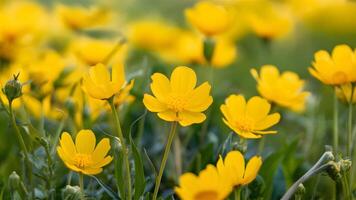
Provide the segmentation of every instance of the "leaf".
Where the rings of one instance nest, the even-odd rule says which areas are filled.
[[[115,200],[119,200],[120,199],[118,195],[114,192],[110,189],[112,188],[110,188],[100,181],[97,177],[93,176],[88,175],[97,181],[98,183],[111,198]]]
[[[115,171],[116,185],[118,189],[120,196],[123,199],[125,199],[126,195],[125,186],[125,181],[123,173],[123,152],[117,149],[115,149],[115,158],[117,158],[113,160],[115,160]]]
[[[144,193],[146,184],[145,179],[143,164],[141,156],[138,150],[131,137],[130,136],[131,143],[131,147],[134,159],[135,167],[135,184],[134,182],[135,189],[134,196],[134,200],[139,200],[140,198],[143,194]]]

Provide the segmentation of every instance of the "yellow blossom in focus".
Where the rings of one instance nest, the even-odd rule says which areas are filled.
[[[70,134],[66,132],[62,133],[60,140],[60,144],[57,148],[57,152],[59,156],[63,161],[66,166],[73,171],[89,175],[93,175],[101,173],[103,169],[101,168],[103,167],[111,162],[113,158],[111,156],[107,156],[107,154],[110,149],[110,142],[108,138],[103,138],[96,146],[96,138],[94,133],[90,130],[82,130],[77,133],[76,138],[74,143]]]
[[[344,102],[350,102],[351,99],[352,101],[352,103],[356,103],[356,87],[349,83],[350,84],[345,84],[338,87],[335,87],[336,94],[339,99]],[[352,100],[351,98],[352,96]]]
[[[143,20],[132,23],[129,27],[129,34],[127,34],[129,38],[129,42],[136,46],[140,48],[151,50],[160,50],[169,47],[173,44],[180,33],[179,29],[171,25],[166,22],[159,20]]]
[[[94,26],[101,25],[107,23],[110,17],[110,13],[108,10],[101,8],[93,7],[85,8],[87,7],[76,6],[72,6],[58,5],[57,9],[59,16],[61,20],[64,24],[65,25],[71,29],[76,30],[77,30],[94,27]]]
[[[232,21],[231,16],[227,9],[223,6],[210,2],[206,1],[202,1],[197,3],[194,7],[186,9],[185,14],[187,21],[191,24],[206,36],[212,36],[223,33],[228,29],[231,22]]]
[[[280,114],[278,113],[269,114],[271,108],[271,104],[266,100],[262,98],[257,96],[253,97],[246,102],[244,96],[240,95],[231,95],[225,100],[225,104],[221,105],[220,109],[224,116],[223,120],[226,125],[239,135],[244,138],[259,138],[263,135],[268,134],[274,134],[278,131],[267,131],[265,130],[278,123],[280,119]]]
[[[160,118],[167,121],[177,121],[183,126],[187,126],[196,123],[201,123],[207,118],[202,112],[206,110],[211,104],[213,102],[213,98],[209,95],[211,87],[209,83],[205,82],[196,88],[197,77],[193,70],[184,66],[179,66],[174,69],[169,80],[166,76],[160,73],[156,73],[151,76],[152,81],[151,85],[151,89],[154,96],[148,94],[144,94],[143,102],[147,109],[152,112],[157,112]]]
[[[339,85],[348,83],[356,81],[356,51],[353,51],[349,46],[345,45],[338,45],[334,47],[331,56],[327,51],[323,50],[316,52],[314,56],[315,60],[313,63],[313,67],[309,67],[309,72],[316,78],[325,84],[330,85]]]
[[[179,181],[179,186],[175,188],[175,191],[179,197],[183,200],[222,200],[226,199],[232,190],[232,186],[228,180],[227,177],[223,177],[218,171],[214,165],[208,165],[205,169],[200,172],[198,176],[192,173],[186,173],[180,176]]]
[[[265,65],[261,67],[260,74],[254,69],[251,70],[251,73],[257,82],[257,88],[260,95],[271,102],[275,103],[280,106],[285,107],[294,111],[299,112],[304,111],[305,107],[306,100],[310,93],[303,90],[305,83],[299,77],[296,73],[289,71],[283,72],[281,75],[278,68],[272,65]]]
[[[116,64],[113,66],[111,76],[107,67],[100,63],[89,69],[89,72],[84,75],[83,80],[83,88],[87,94],[96,99],[104,100],[108,100],[116,94],[120,92],[123,87],[125,83],[125,79],[124,68],[122,64]]]
[[[230,183],[233,187],[246,185],[250,183],[255,179],[262,164],[262,160],[260,156],[255,156],[251,158],[248,162],[246,166],[245,165],[245,161],[243,155],[238,151],[230,151],[226,156],[224,160],[220,155],[220,157],[217,163],[217,168],[220,175],[227,178],[229,183]]]

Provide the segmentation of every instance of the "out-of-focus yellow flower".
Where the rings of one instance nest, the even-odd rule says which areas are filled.
[[[22,96],[22,101],[28,112],[38,119],[43,115],[48,118],[57,120],[62,118],[64,113],[57,107],[56,108],[52,101],[51,96],[47,96],[40,101],[40,100],[27,94]]]
[[[121,57],[124,53],[124,45],[117,47],[117,43],[116,43],[111,40],[98,39],[86,37],[80,37],[82,38],[75,39],[70,46],[71,46],[69,50],[72,53],[85,65],[89,65],[89,66],[98,64],[103,62],[115,48],[120,48],[116,54],[121,54]]]
[[[258,36],[262,38],[271,39],[277,38],[285,35],[291,31],[293,22],[291,17],[288,12],[279,7],[276,8],[272,6],[274,5],[270,5],[265,8],[266,9],[261,10],[261,12],[254,12],[250,14],[249,20],[252,31]]]
[[[61,20],[68,28],[75,30],[85,29],[86,28],[90,28],[98,25],[102,25],[108,22],[110,18],[110,13],[108,10],[101,8],[92,7],[88,8],[79,6],[72,6],[58,5],[57,9]]]
[[[83,88],[91,97],[102,100],[108,100],[116,94],[120,92],[125,83],[125,79],[124,68],[122,64],[116,64],[113,66],[111,75],[106,66],[100,63],[89,69],[89,73],[85,74],[83,78]]]
[[[180,33],[179,29],[163,21],[157,20],[144,20],[135,22],[130,25],[129,30],[128,36],[131,43],[140,48],[151,50],[159,50],[164,49],[171,46],[176,40]]]
[[[207,81],[195,88],[197,80],[195,72],[189,68],[184,66],[180,66],[175,68],[171,75],[170,80],[164,75],[160,73],[156,73],[151,76],[152,81],[151,85],[151,89],[154,95],[144,94],[143,102],[147,109],[152,112],[158,112],[158,116],[162,119],[168,121],[177,121],[183,126],[187,126],[196,123],[201,123],[207,118],[202,112],[206,110],[211,104],[214,99],[209,95],[211,87]]]
[[[245,161],[243,155],[238,151],[230,151],[226,156],[224,160],[220,155],[220,157],[217,164],[217,168],[220,175],[227,178],[230,184],[235,187],[237,186],[246,185],[250,183],[255,179],[262,164],[262,160],[260,156],[255,156],[250,159],[246,166],[245,165]]]
[[[218,68],[222,68],[227,66],[231,64],[236,58],[237,52],[236,47],[234,43],[225,39],[218,39],[216,42],[216,44],[212,58],[211,63],[212,66]]]
[[[277,131],[267,131],[265,130],[278,123],[280,119],[280,114],[278,113],[269,114],[271,106],[269,102],[262,98],[257,96],[253,97],[246,102],[244,96],[240,95],[230,95],[225,101],[225,103],[220,108],[224,116],[223,120],[225,124],[233,130],[237,134],[244,138],[260,138],[261,135],[277,133]]]
[[[175,191],[182,200],[222,200],[226,199],[232,190],[232,187],[229,181],[219,173],[215,166],[209,164],[205,169],[200,172],[198,176],[192,173],[186,173],[179,177],[179,187],[175,187]],[[236,172],[234,170],[234,175]]]
[[[16,56],[19,49],[25,46],[33,43],[42,34],[45,29],[48,17],[44,9],[38,4],[31,2],[17,1],[4,5],[0,9],[0,58],[12,59]]]
[[[132,89],[134,85],[134,80],[131,80],[130,83],[125,86],[124,87],[116,96],[116,98],[114,100],[114,104],[117,105],[121,105],[125,103],[130,103],[134,101],[135,100],[135,96],[131,95],[130,92]]]
[[[335,87],[337,97],[342,101],[345,102],[350,102],[351,99],[352,101],[352,103],[356,103],[356,87],[353,87],[352,84],[348,83],[350,84],[346,84],[339,86],[341,87]],[[352,96],[352,100],[351,98]]]
[[[185,10],[185,15],[188,21],[202,33],[207,36],[212,36],[223,33],[228,29],[231,22],[231,16],[227,9],[223,6],[210,2],[206,1],[202,1],[197,3],[193,8],[189,8]]]
[[[75,145],[70,134],[66,132],[62,133],[60,144],[57,148],[57,152],[60,157],[63,161],[66,166],[73,171],[89,175],[93,175],[101,173],[103,169],[101,168],[103,167],[111,162],[113,158],[111,156],[107,156],[107,154],[110,149],[110,142],[108,138],[102,139],[96,146],[96,138],[94,133],[90,130],[80,130],[76,136]]]
[[[330,85],[339,85],[348,83],[356,81],[356,51],[353,51],[349,46],[345,45],[337,45],[333,50],[331,56],[327,51],[323,50],[316,52],[314,56],[315,60],[313,63],[314,68],[310,67],[309,71],[314,77],[318,79],[325,84]]]
[[[300,79],[296,73],[289,71],[283,72],[281,75],[278,68],[272,65],[265,65],[261,67],[260,74],[254,69],[251,70],[251,73],[257,82],[257,88],[261,96],[274,103],[281,106],[292,110],[298,112],[304,111],[306,99],[311,93],[303,91],[304,85],[304,81]]]

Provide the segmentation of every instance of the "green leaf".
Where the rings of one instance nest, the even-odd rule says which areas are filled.
[[[120,199],[117,194],[114,194],[116,193],[112,191],[111,188],[110,188],[100,181],[97,177],[93,176],[89,176],[91,177],[97,181],[97,182],[104,190],[111,198],[115,200],[119,200]]]
[[[130,136],[131,143],[131,147],[134,159],[135,167],[135,181],[134,185],[135,189],[134,196],[134,200],[139,200],[142,195],[143,195],[145,188],[146,184],[144,172],[143,164],[141,156],[138,150],[131,137]]]
[[[116,185],[118,189],[120,197],[123,199],[125,199],[126,195],[125,186],[124,176],[123,171],[123,154],[122,150],[116,149],[115,150],[115,158],[117,158],[113,160],[115,160],[115,171]]]

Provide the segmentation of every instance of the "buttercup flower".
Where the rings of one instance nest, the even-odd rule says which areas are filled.
[[[195,72],[191,69],[184,66],[176,67],[171,75],[170,80],[164,75],[160,73],[156,73],[151,76],[152,81],[151,85],[151,89],[154,95],[144,94],[143,102],[147,109],[152,112],[158,112],[158,116],[162,119],[168,121],[177,121],[183,126],[187,126],[196,123],[201,123],[207,118],[202,112],[206,110],[210,106],[213,101],[213,97],[209,95],[211,87],[209,83],[205,82],[196,88],[195,88],[197,80]]]
[[[300,79],[296,73],[288,71],[284,72],[281,75],[278,68],[272,65],[265,65],[261,67],[260,74],[254,69],[251,70],[251,73],[258,83],[257,88],[260,95],[270,101],[279,105],[298,112],[305,110],[305,104],[306,100],[310,93],[302,90],[305,84],[303,80]]]
[[[217,164],[217,169],[221,176],[226,177],[233,187],[234,186],[246,185],[250,183],[255,179],[262,164],[262,160],[260,156],[255,156],[250,159],[246,166],[245,165],[245,161],[243,155],[238,151],[230,151],[226,156],[224,160],[220,155],[220,157]]]
[[[352,100],[352,103],[356,103],[356,87],[353,87],[352,84],[344,84],[339,87],[335,87],[337,97],[342,101],[345,102],[351,102],[349,101]],[[352,95],[352,99],[351,99],[351,95]]]
[[[89,73],[85,74],[83,78],[83,89],[92,97],[97,99],[106,100],[110,98],[114,95],[120,92],[125,83],[125,78],[124,69],[122,64],[115,64],[112,69],[111,78],[107,67],[100,63],[89,69]]]
[[[175,187],[175,191],[182,200],[225,200],[232,190],[232,187],[228,180],[226,181],[225,177],[221,176],[215,166],[209,164],[205,169],[200,172],[198,177],[192,173],[186,173],[179,177],[179,187]]]
[[[316,78],[325,84],[330,85],[338,85],[345,84],[351,82],[356,82],[356,51],[353,51],[349,46],[345,45],[337,45],[333,50],[331,56],[327,51],[321,50],[315,53],[314,58],[315,56],[315,60],[313,63],[314,68],[310,67],[309,72]]]
[[[102,172],[102,167],[109,164],[113,158],[110,156],[106,156],[111,147],[110,146],[110,142],[108,138],[102,139],[96,146],[96,138],[94,134],[91,130],[80,130],[76,136],[75,145],[70,134],[66,132],[62,133],[60,144],[57,148],[57,152],[59,156],[63,161],[66,166],[73,171],[89,175],[93,175],[98,174]]]
[[[185,10],[185,15],[188,21],[201,32],[207,36],[211,36],[223,33],[227,30],[229,26],[231,21],[231,17],[229,13],[224,6],[215,4],[211,2],[203,1],[197,3],[193,8],[189,8]]]
[[[273,134],[278,132],[276,131],[266,131],[264,130],[278,123],[280,119],[280,114],[278,113],[268,114],[271,107],[270,103],[266,100],[262,98],[257,96],[253,97],[246,102],[244,96],[240,95],[231,95],[225,100],[225,104],[221,105],[220,109],[224,116],[223,120],[226,125],[239,135],[244,138],[259,138],[265,134]]]

